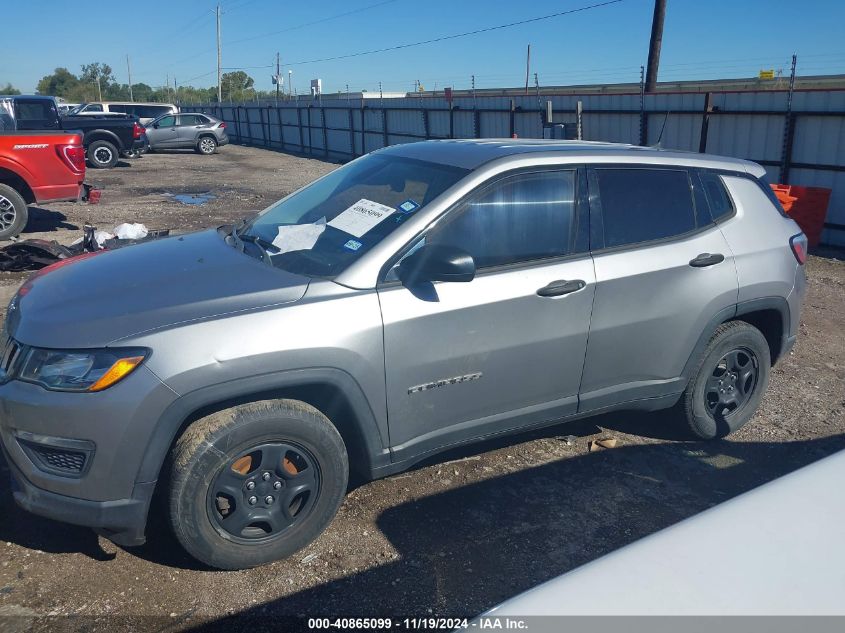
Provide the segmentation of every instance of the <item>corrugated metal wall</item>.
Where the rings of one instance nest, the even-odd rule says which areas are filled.
[[[646,94],[641,111],[640,94],[578,95],[456,98],[450,108],[444,97],[412,97],[383,99],[324,99],[320,102],[288,101],[279,103],[183,105],[182,111],[204,111],[226,120],[232,141],[343,160],[389,145],[433,138],[462,138],[543,137],[547,101],[552,101],[553,123],[574,122],[577,101],[583,102],[582,132],[584,140],[655,144],[662,130],[662,146],[698,152],[703,146],[707,152],[750,159],[764,165],[772,182],[828,187],[833,190],[822,242],[845,247],[845,90],[810,90],[794,92],[791,114],[787,114],[788,92],[780,91]]]

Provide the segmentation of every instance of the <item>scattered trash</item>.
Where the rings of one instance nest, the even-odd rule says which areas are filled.
[[[110,250],[166,236],[170,233],[170,229],[150,230],[142,224],[134,223],[124,223],[115,228],[113,233],[96,229],[90,225],[83,226],[83,236],[67,247],[56,242],[39,239],[31,239],[16,241],[0,249],[0,271],[16,272],[38,270],[64,259],[85,253],[97,252],[101,250]]]
[[[319,553],[313,553],[308,555],[301,559],[301,564],[305,564],[313,560],[319,556]]]
[[[594,440],[590,441],[588,445],[588,452],[594,452],[599,451],[605,449],[611,449],[617,447],[617,439],[613,438],[600,438],[602,439]]]
[[[573,435],[565,435],[567,436],[562,436],[558,438],[560,441],[564,442],[566,446],[572,446],[575,442],[577,439],[577,437]]]
[[[138,223],[124,223],[115,227],[114,230],[115,236],[120,239],[125,239],[136,240],[146,237],[148,233],[148,229],[144,224]]]

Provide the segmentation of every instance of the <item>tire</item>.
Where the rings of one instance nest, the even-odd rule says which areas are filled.
[[[0,183],[0,240],[7,240],[20,234],[26,226],[28,219],[28,210],[26,202],[18,192],[10,186],[5,184]]]
[[[169,516],[177,539],[189,554],[209,567],[230,570],[250,568],[287,557],[316,539],[332,520],[344,498],[348,480],[348,460],[345,446],[339,432],[324,415],[312,406],[293,400],[268,400],[238,406],[215,413],[192,423],[178,440],[171,452],[171,475],[169,483]]]
[[[216,139],[210,136],[204,136],[199,139],[195,149],[199,154],[208,155],[214,154],[217,150],[218,145]]]
[[[119,153],[115,145],[109,141],[99,140],[91,143],[87,149],[87,156],[89,165],[94,168],[101,169],[113,168],[117,164],[119,157]]]
[[[679,404],[690,430],[695,437],[706,440],[722,438],[742,427],[755,414],[767,387],[770,374],[771,362],[769,345],[762,333],[756,328],[744,321],[731,321],[718,327],[711,338]]]

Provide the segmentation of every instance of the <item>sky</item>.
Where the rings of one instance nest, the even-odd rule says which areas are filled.
[[[255,78],[256,88],[270,90],[277,51],[281,56],[283,77],[293,70],[293,85],[298,93],[308,93],[311,78],[322,78],[324,92],[368,90],[410,91],[418,79],[425,89],[469,88],[474,74],[477,88],[524,85],[527,44],[531,44],[531,84],[536,71],[541,86],[639,81],[640,66],[646,63],[654,0],[626,0],[531,23],[404,49],[327,61],[312,61],[442,37],[585,7],[607,0],[324,0],[320,2],[289,2],[278,0],[221,0],[222,64],[226,71],[241,68]],[[127,83],[127,54],[130,58],[133,82],[159,86],[168,80],[200,87],[216,86],[215,0],[147,0],[141,3],[119,0],[85,5],[57,0],[33,0],[2,4],[4,44],[0,57],[0,86],[8,82],[24,92],[34,92],[38,80],[58,66],[79,74],[81,64],[97,61],[111,65],[119,82]],[[845,40],[841,31],[845,18],[845,2],[838,0],[668,0],[659,81],[757,76],[760,69],[782,69],[788,76],[791,54],[798,54],[798,75],[845,73]]]

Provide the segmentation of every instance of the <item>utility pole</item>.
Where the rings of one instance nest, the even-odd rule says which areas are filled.
[[[99,101],[102,101],[102,96],[100,78],[99,73],[96,78],[96,79],[98,90]]]
[[[292,77],[293,71],[289,69],[288,74],[288,93],[289,99],[292,95],[293,88],[292,85]]]
[[[176,78],[174,74],[174,85],[173,83],[174,89],[174,99],[177,105],[179,104],[178,92],[178,88]]]
[[[280,53],[277,51],[276,62],[276,106],[278,106],[280,89],[279,83],[281,78],[280,73]]]
[[[649,93],[656,91],[659,62],[666,8],[666,0],[655,0],[652,26],[647,64],[647,70],[645,84],[645,91]]]
[[[529,82],[530,70],[530,42],[527,47],[526,65],[525,86],[525,95],[528,95]]]
[[[129,93],[130,101],[134,101],[132,83],[131,72],[131,68],[130,64],[129,55],[127,54],[126,56],[128,76],[129,86]]]
[[[221,68],[222,64],[221,45],[221,24],[220,17],[221,15],[219,3],[216,8],[216,16],[217,64],[218,103],[222,103],[222,75]]]
[[[165,95],[166,93],[168,99],[170,99],[170,91],[169,76],[169,72],[166,76],[165,87]]]

